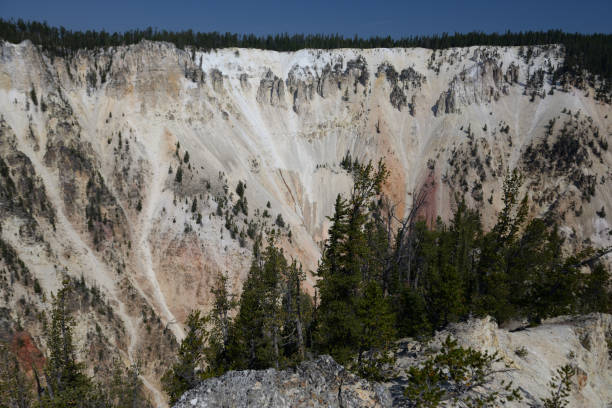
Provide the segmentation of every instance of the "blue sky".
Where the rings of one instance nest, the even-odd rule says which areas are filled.
[[[0,15],[4,18],[17,18],[45,21],[52,25],[81,30],[92,29],[112,31],[151,27],[172,30],[192,29],[196,31],[213,31],[264,34],[284,32],[293,33],[338,33],[349,36],[356,34],[365,37],[373,35],[388,35],[399,37],[407,35],[477,31],[494,32],[532,30],[560,29],[570,32],[612,32],[612,0],[542,0],[503,0],[448,1],[444,0],[398,1],[327,0],[297,1],[263,0],[259,1],[229,0],[222,1],[186,0],[163,1],[153,0],[107,0],[103,1],[81,0],[0,0]]]

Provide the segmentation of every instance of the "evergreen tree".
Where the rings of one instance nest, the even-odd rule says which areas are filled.
[[[370,211],[376,204],[375,198],[380,195],[382,186],[387,176],[387,172],[384,163],[380,162],[376,170],[370,162],[366,165],[353,164],[354,185],[348,202],[338,195],[326,246],[318,271],[320,279],[317,284],[321,298],[317,313],[316,347],[323,352],[330,353],[339,363],[348,364],[356,357],[355,369],[364,375],[375,376],[379,374],[380,365],[375,360],[385,356],[385,350],[381,350],[377,353],[366,354],[370,348],[384,348],[394,336],[393,323],[393,314],[381,290],[382,260],[377,258],[379,254],[376,240],[369,242],[367,234],[373,230]],[[375,309],[376,316],[367,311],[368,307]],[[373,333],[377,333],[379,338],[374,338]]]
[[[236,320],[236,326],[241,344],[241,353],[243,361],[239,363],[242,367],[252,369],[267,368],[267,358],[263,355],[266,348],[264,332],[264,295],[265,289],[262,276],[263,274],[264,260],[261,251],[261,237],[257,237],[253,247],[253,256],[249,273],[243,287],[239,302],[239,310]]]
[[[395,338],[395,317],[391,309],[389,299],[384,297],[382,289],[377,281],[371,280],[363,283],[362,293],[356,302],[356,313],[359,326],[356,334],[358,347],[357,352],[357,360],[354,366],[355,371],[361,376],[368,379],[380,381],[384,379],[383,372],[385,364],[391,364],[393,360],[388,353]]]
[[[290,362],[298,362],[305,359],[306,347],[306,338],[305,336],[307,315],[310,308],[310,300],[302,290],[301,284],[305,279],[305,275],[300,264],[299,266],[295,260],[283,272],[284,288],[282,296],[283,312],[284,321],[282,334],[283,344],[283,353]]]
[[[495,353],[481,352],[470,348],[466,349],[458,346],[456,341],[448,336],[442,345],[442,349],[439,354],[427,360],[420,366],[412,366],[408,371],[408,383],[404,394],[412,400],[416,407],[437,407],[444,403],[452,403],[453,406],[488,407],[502,406],[511,401],[522,401],[522,396],[518,388],[512,388],[512,382],[502,383],[499,391],[490,391],[485,386],[490,383],[494,374],[504,371],[508,368],[498,369],[493,365],[501,362],[502,358]],[[475,391],[482,387],[486,388],[482,391]]]
[[[549,386],[551,389],[550,397],[543,399],[543,408],[563,408],[568,406],[569,402],[567,398],[570,394],[572,386],[572,377],[575,375],[576,371],[571,365],[568,364],[557,369],[556,374],[550,382]]]
[[[237,368],[235,364],[236,356],[239,351],[237,341],[237,334],[233,326],[233,321],[230,315],[237,305],[233,295],[229,291],[227,277],[219,272],[211,292],[213,296],[213,307],[210,315],[210,319],[212,326],[208,344],[205,351],[207,367],[206,370],[206,376],[219,376],[231,369]]]
[[[33,401],[31,393],[32,384],[23,372],[18,360],[16,356],[11,351],[8,344],[0,343],[0,408],[28,408],[33,405]]]
[[[612,314],[612,296],[609,291],[609,287],[611,280],[610,273],[604,264],[598,262],[594,267],[590,274],[585,279],[584,286],[579,297],[582,303],[581,308],[581,313],[600,312]]]
[[[175,182],[180,184],[182,181],[183,173],[182,168],[179,164],[179,166],[177,169],[175,177]]]
[[[120,408],[150,408],[151,406],[148,402],[143,392],[142,383],[139,377],[139,367],[136,363],[126,369],[119,360],[115,360],[114,363],[111,382],[106,391],[107,399],[105,406]]]
[[[185,391],[195,387],[202,378],[201,371],[201,366],[204,356],[204,348],[209,336],[207,329],[208,317],[202,316],[199,310],[194,310],[188,315],[186,323],[187,333],[180,345],[176,362],[163,376],[161,380],[164,391],[168,394],[171,404],[174,404]]]
[[[499,323],[517,314],[511,299],[509,264],[513,256],[511,249],[516,242],[519,230],[525,221],[527,214],[527,199],[526,195],[517,209],[518,194],[522,179],[521,175],[515,170],[504,182],[504,207],[500,213],[496,224],[491,231],[483,237],[482,251],[478,267],[478,293],[475,301],[477,314],[489,314],[495,317]]]
[[[68,311],[67,303],[71,288],[69,279],[65,279],[62,287],[53,298],[53,308],[51,314],[51,321],[48,327],[47,338],[47,345],[48,355],[45,370],[46,387],[41,399],[41,405],[45,407],[77,407],[88,406],[100,397],[95,392],[92,381],[84,374],[84,365],[76,360],[72,329],[73,321]]]

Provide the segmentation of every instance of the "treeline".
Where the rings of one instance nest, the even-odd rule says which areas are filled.
[[[254,248],[252,265],[241,295],[237,299],[227,291],[225,278],[221,277],[213,290],[214,306],[210,315],[191,314],[187,322],[188,335],[181,345],[177,362],[164,376],[163,385],[173,401],[204,378],[219,375],[230,369],[256,369],[291,366],[312,354],[331,354],[337,361],[365,378],[382,379],[391,360],[389,350],[395,340],[404,336],[426,337],[449,323],[465,320],[469,317],[492,315],[501,325],[514,319],[536,325],[544,318],[565,314],[612,311],[609,271],[598,260],[606,252],[591,249],[565,255],[563,240],[554,221],[540,218],[528,219],[528,198],[519,196],[521,176],[513,172],[505,181],[503,191],[504,207],[498,215],[496,225],[489,231],[484,231],[479,212],[470,208],[458,197],[453,216],[448,224],[439,219],[431,225],[420,217],[427,195],[426,189],[419,192],[405,218],[396,217],[394,206],[381,190],[388,174],[382,161],[379,165],[350,163],[355,185],[348,197],[337,197],[326,244],[318,269],[315,295],[312,299],[300,288],[304,276],[298,264],[288,261],[272,239],[264,249],[260,238]],[[581,268],[589,268],[591,273],[584,273]]]
[[[207,32],[157,30],[152,28],[111,33],[104,31],[74,31],[50,26],[45,22],[0,19],[0,38],[13,43],[18,43],[27,39],[54,53],[61,55],[81,49],[87,49],[134,44],[143,40],[171,42],[180,48],[193,47],[204,50],[233,47],[262,49],[280,51],[294,51],[310,48],[318,49],[420,47],[432,49],[440,49],[483,45],[496,46],[527,46],[551,44],[564,44],[566,51],[566,61],[564,71],[574,73],[584,69],[608,81],[612,80],[612,34],[592,34],[566,33],[560,30],[495,33],[489,34],[478,32],[405,37],[396,39],[389,36],[364,38],[356,36],[348,38],[338,34],[281,34],[262,36],[246,34]]]

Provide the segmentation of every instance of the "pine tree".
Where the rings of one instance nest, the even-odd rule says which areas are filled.
[[[227,276],[219,273],[211,290],[213,297],[213,306],[210,315],[210,319],[212,326],[208,344],[205,350],[206,361],[207,365],[206,372],[206,376],[219,376],[231,369],[237,368],[235,362],[237,359],[238,348],[234,323],[230,315],[238,304],[233,295],[229,292]]]
[[[513,255],[511,250],[515,244],[518,237],[518,232],[525,222],[527,215],[527,197],[525,196],[517,209],[518,192],[523,178],[516,170],[504,181],[504,207],[500,213],[496,224],[491,231],[483,237],[482,251],[478,268],[478,299],[474,300],[477,305],[477,311],[481,314],[489,314],[495,317],[498,322],[502,322],[515,315],[517,311],[511,300],[510,280],[511,276],[509,266]]]
[[[142,382],[139,377],[139,373],[140,369],[138,364],[134,364],[126,369],[121,361],[115,360],[113,366],[112,377],[109,385],[106,390],[107,398],[105,406],[117,408],[150,408],[151,404],[147,400],[143,392],[143,387]]]
[[[301,285],[305,279],[305,275],[300,264],[299,266],[295,260],[290,266],[283,271],[284,289],[282,296],[283,312],[284,320],[282,338],[284,343],[283,354],[292,362],[298,362],[305,360],[306,346],[305,334],[307,309],[310,301],[306,294],[302,290]]]
[[[201,366],[204,356],[204,348],[209,336],[207,329],[208,317],[202,316],[199,310],[194,310],[188,315],[186,323],[187,333],[180,345],[176,362],[163,376],[161,380],[163,389],[169,397],[171,404],[174,404],[184,392],[196,386],[201,379]]]
[[[362,284],[361,296],[356,301],[356,311],[359,327],[356,334],[358,347],[357,352],[357,359],[354,369],[361,376],[368,379],[380,381],[384,379],[383,370],[385,365],[394,362],[388,353],[395,338],[395,317],[390,306],[389,298],[384,297],[382,289],[377,281],[371,280]]]
[[[62,287],[53,298],[53,308],[51,314],[51,321],[48,327],[47,342],[48,356],[45,369],[46,388],[41,400],[42,407],[83,407],[92,402],[100,396],[95,394],[92,382],[84,373],[84,365],[76,360],[72,329],[73,321],[67,308],[67,303],[71,290],[70,281],[65,279]]]
[[[32,386],[31,381],[27,378],[22,369],[16,356],[11,351],[8,345],[0,342],[0,408],[28,408],[33,405],[33,401],[31,393]]]
[[[263,294],[265,290],[262,277],[263,273],[264,261],[261,249],[261,237],[257,237],[253,247],[253,256],[249,273],[243,287],[239,302],[239,310],[236,320],[236,326],[241,344],[241,353],[243,361],[239,363],[242,367],[252,369],[267,368],[267,358],[262,355],[266,347],[266,343],[264,339],[264,323],[265,317],[263,303]]]
[[[268,342],[271,347],[271,354],[269,358],[272,366],[278,369],[281,363],[280,345],[281,339],[281,328],[283,318],[281,308],[281,284],[282,274],[287,268],[287,262],[281,250],[274,245],[274,236],[267,247],[264,253],[264,265],[261,277],[263,285],[262,293],[263,297],[262,305],[264,313],[264,327],[267,332]]]
[[[495,368],[496,364],[501,363],[502,359],[495,353],[481,352],[470,348],[466,349],[458,346],[456,341],[448,336],[443,343],[441,353],[427,360],[420,366],[412,366],[408,371],[408,382],[404,394],[418,407],[438,407],[442,403],[451,402],[453,406],[484,407],[504,406],[506,402],[523,400],[518,388],[512,388],[512,382],[506,383],[502,382],[499,391],[491,391],[487,386],[492,380],[492,375],[507,370]]]
[[[367,354],[370,348],[380,348],[388,344],[394,335],[394,317],[380,286],[382,268],[378,243],[370,240],[367,235],[377,228],[369,223],[372,219],[371,211],[375,206],[387,173],[384,163],[380,162],[377,169],[370,163],[363,165],[354,162],[352,168],[354,185],[348,202],[338,195],[326,246],[318,271],[320,279],[317,285],[322,299],[317,314],[316,344],[319,350],[330,354],[343,365],[357,359],[355,369],[365,375],[377,376],[379,365],[374,361],[385,354],[384,350]],[[377,314],[367,313],[367,308],[374,308]],[[378,338],[373,338],[373,333],[378,333]]]
[[[550,397],[543,399],[543,408],[563,408],[568,406],[569,402],[567,399],[570,394],[572,386],[572,377],[575,375],[576,371],[570,364],[558,368],[556,374],[550,382],[549,386],[551,389]]]

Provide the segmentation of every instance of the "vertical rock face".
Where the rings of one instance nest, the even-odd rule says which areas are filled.
[[[210,73],[210,78],[212,83],[212,87],[215,92],[220,92],[224,89],[223,84],[223,74],[217,69],[212,69]]]
[[[271,228],[279,213],[287,223],[280,231],[280,244],[309,270],[315,270],[336,194],[349,192],[352,177],[338,164],[348,151],[360,161],[384,159],[392,174],[385,190],[400,210],[411,205],[411,193],[426,181],[435,183],[427,214],[449,217],[455,192],[465,194],[470,205],[480,208],[488,225],[502,204],[502,180],[507,169],[519,168],[527,175],[526,185],[534,198],[530,214],[546,214],[558,220],[569,245],[578,246],[587,240],[599,246],[612,244],[609,222],[599,209],[612,213],[611,178],[612,150],[608,148],[612,122],[610,106],[595,100],[587,85],[566,80],[563,90],[553,84],[551,72],[564,60],[561,47],[477,47],[432,51],[423,49],[303,50],[292,53],[228,49],[206,52],[185,52],[165,43],[144,42],[132,46],[78,52],[70,58],[52,57],[29,43],[0,45],[0,238],[29,269],[45,296],[25,287],[2,287],[0,306],[15,311],[11,319],[31,322],[16,302],[31,295],[42,312],[65,273],[97,288],[114,310],[114,320],[100,324],[110,346],[119,344],[123,359],[146,361],[143,371],[154,394],[163,368],[157,357],[182,335],[182,322],[191,308],[209,308],[209,288],[217,272],[226,272],[235,293],[247,273],[254,231]],[[248,206],[238,205],[235,190],[239,181],[245,182]],[[94,324],[83,317],[79,324],[84,344]],[[586,169],[579,170],[567,160],[578,156]]]
[[[284,106],[285,90],[284,81],[278,77],[270,70],[268,70],[264,78],[261,79],[257,93],[257,102],[274,106]]]

